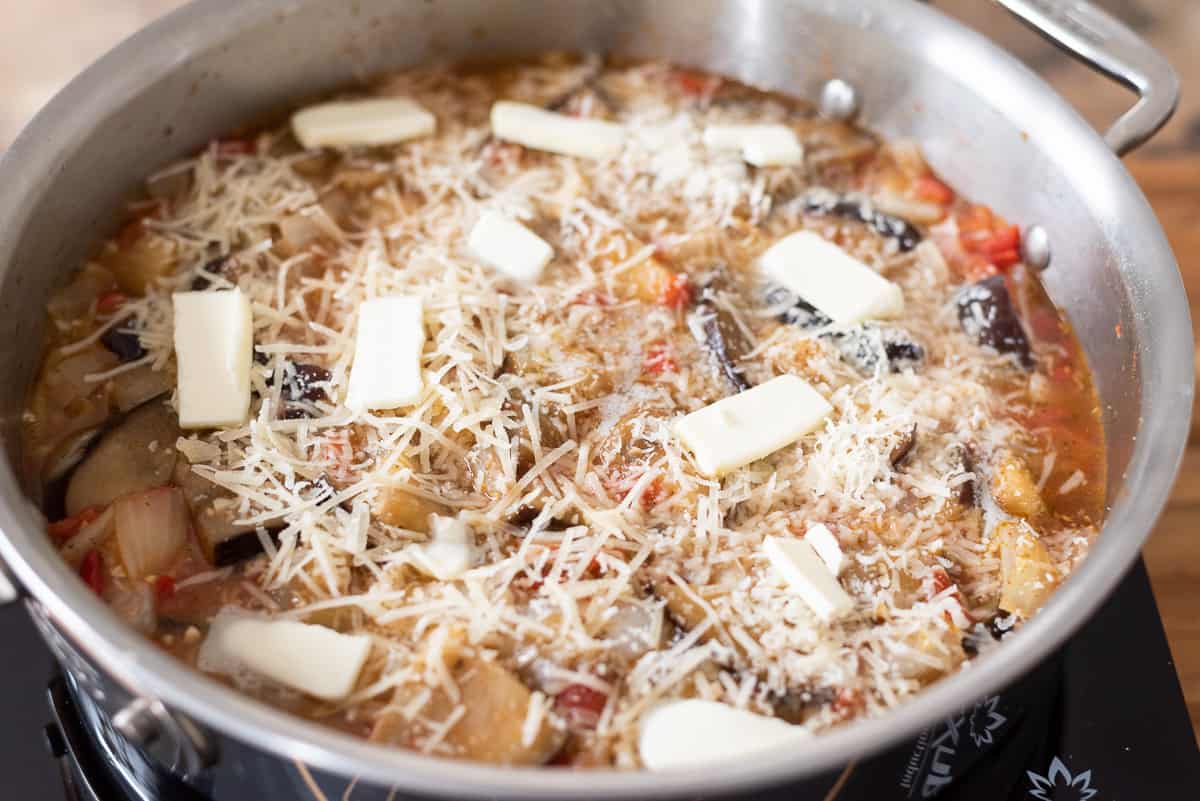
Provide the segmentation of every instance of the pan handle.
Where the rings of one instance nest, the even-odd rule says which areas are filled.
[[[1085,0],[995,0],[1002,6],[1051,42],[1077,59],[1137,93],[1140,99],[1104,133],[1105,142],[1117,155],[1123,155],[1138,147],[1156,133],[1173,115],[1179,100],[1180,84],[1178,76],[1166,59],[1153,47],[1121,21]]]

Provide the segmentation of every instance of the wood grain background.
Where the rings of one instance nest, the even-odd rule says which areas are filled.
[[[1126,161],[1159,215],[1176,253],[1192,305],[1193,323],[1200,319],[1200,135],[1200,90],[1200,35],[1200,3],[1195,0],[1102,0],[1098,3],[1128,23],[1166,53],[1183,77],[1184,99],[1171,125]],[[55,0],[46,3],[20,2],[6,4],[0,34],[0,149],[6,145],[32,113],[73,75],[122,38],[160,14],[180,4],[180,0]],[[1144,552],[1194,724],[1200,733],[1200,415],[1194,413],[1187,455],[1170,504]],[[1108,124],[1131,103],[1130,95],[1075,63],[1007,16],[1005,12],[982,0],[942,0],[935,5],[995,39],[1040,73],[1100,129]]]

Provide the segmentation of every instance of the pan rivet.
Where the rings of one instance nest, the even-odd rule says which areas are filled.
[[[1044,270],[1049,266],[1051,259],[1051,252],[1049,236],[1046,230],[1040,225],[1035,224],[1027,228],[1022,239],[1022,258],[1026,265],[1039,271]]]
[[[842,79],[832,79],[825,83],[820,93],[819,108],[821,115],[827,118],[846,121],[852,120],[858,113],[860,109],[860,99],[858,91],[851,85]]]

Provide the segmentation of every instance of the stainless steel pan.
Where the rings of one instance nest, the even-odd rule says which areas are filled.
[[[1186,299],[1172,254],[1146,201],[1113,152],[1126,152],[1150,136],[1174,110],[1178,81],[1163,59],[1115,20],[1080,1],[999,0],[1050,38],[1138,93],[1137,104],[1101,138],[1037,77],[981,36],[916,3],[898,0],[492,0],[358,0],[337,4],[308,0],[213,0],[192,4],[136,35],[82,74],[35,119],[0,162],[0,403],[9,460],[0,465],[0,554],[93,714],[114,728],[114,760],[128,768],[148,755],[214,796],[229,797],[230,786],[252,787],[280,764],[300,775],[304,764],[363,780],[354,798],[367,797],[367,784],[435,795],[509,798],[658,797],[726,793],[805,776],[851,762],[898,740],[1026,672],[1083,622],[1133,562],[1167,498],[1187,435],[1193,385],[1192,338]],[[885,717],[851,724],[798,749],[688,773],[588,773],[503,769],[434,760],[353,740],[246,699],[181,666],[118,621],[57,558],[11,467],[17,457],[16,421],[38,360],[44,301],[115,223],[115,209],[148,172],[228,129],[372,73],[433,59],[518,55],[549,48],[587,49],[663,58],[728,73],[750,82],[815,99],[828,79],[841,78],[856,88],[864,122],[885,134],[918,138],[943,176],[1024,226],[1041,225],[1053,260],[1045,276],[1051,294],[1073,319],[1096,376],[1106,424],[1111,508],[1105,529],[1088,558],[1040,614],[1008,643]],[[227,770],[236,754],[241,772]]]

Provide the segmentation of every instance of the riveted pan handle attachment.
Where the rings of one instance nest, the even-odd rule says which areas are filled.
[[[1176,72],[1161,54],[1122,22],[1085,0],[995,0],[1002,6],[1064,51],[1138,94],[1139,100],[1113,124],[1104,135],[1105,143],[1120,156],[1128,153],[1149,139],[1170,119],[1178,104],[1180,83]]]

